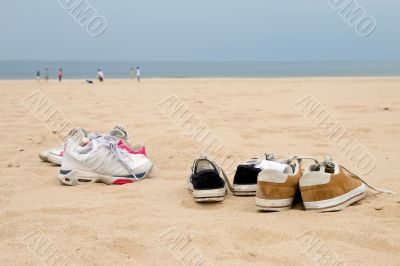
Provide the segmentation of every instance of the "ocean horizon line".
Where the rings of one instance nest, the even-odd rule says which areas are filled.
[[[138,59],[125,59],[121,60],[117,59],[0,59],[0,62],[146,62],[153,63],[151,62],[164,63],[211,63],[224,63],[235,62],[258,63],[279,63],[298,62],[302,62],[306,63],[311,62],[327,62],[325,63],[332,62],[400,62],[400,59],[293,59],[269,60],[265,59],[259,60],[240,60],[242,59],[234,60],[172,60],[160,60]]]
[[[141,79],[151,80],[162,79],[200,79],[198,80],[205,79],[250,79],[248,80],[255,79],[365,79],[394,78],[392,79],[400,78],[400,74],[398,75],[381,75],[347,76],[286,76],[183,76],[151,77],[142,77]],[[117,78],[113,77],[109,77],[102,82],[111,81],[130,81],[135,82],[137,81],[127,77]],[[1,79],[0,77],[0,81],[32,81],[37,82],[37,78],[19,79]],[[86,79],[78,78],[63,78],[61,82],[68,81],[81,81],[85,83]],[[49,81],[56,82],[58,83],[58,79],[54,78],[49,78]],[[87,80],[97,81],[95,78],[87,79]],[[45,80],[41,78],[41,82],[45,83]]]
[[[368,61],[370,60],[358,61],[252,61],[179,61],[121,61],[0,61],[0,79],[5,80],[27,80],[36,78],[38,70],[43,78],[45,77],[46,67],[50,78],[57,77],[59,68],[63,69],[64,78],[83,79],[95,79],[98,68],[105,72],[105,78],[127,78],[134,77],[134,68],[140,65],[142,78],[160,78],[221,77],[286,77],[359,76],[400,76],[400,60]]]

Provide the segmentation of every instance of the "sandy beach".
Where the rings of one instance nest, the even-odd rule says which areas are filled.
[[[355,165],[297,109],[295,104],[307,96],[313,96],[376,160],[376,165],[365,178],[370,184],[400,192],[399,172],[400,146],[400,78],[351,78],[189,79],[146,79],[139,83],[128,80],[107,80],[103,83],[87,84],[80,80],[40,82],[30,81],[0,81],[1,102],[0,109],[0,264],[5,265],[197,265],[313,265],[400,265],[400,194],[377,194],[370,189],[366,198],[340,212],[328,213],[305,212],[301,204],[289,211],[278,213],[260,213],[255,210],[254,197],[235,197],[229,192],[224,202],[217,204],[197,204],[186,189],[186,180],[193,160],[204,152],[201,145],[182,129],[161,104],[174,97],[187,107],[187,113],[197,117],[229,152],[242,161],[271,152],[283,159],[290,154],[310,155],[321,159],[328,154],[350,169],[356,169]],[[150,177],[139,182],[122,186],[95,184],[71,187],[61,185],[57,178],[59,167],[41,161],[38,157],[40,151],[60,145],[59,135],[41,116],[26,107],[23,100],[37,92],[51,103],[51,108],[59,112],[72,127],[77,126],[100,132],[107,131],[117,125],[122,125],[128,130],[134,143],[144,143],[155,166]]]

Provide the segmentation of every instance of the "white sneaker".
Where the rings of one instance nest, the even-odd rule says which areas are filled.
[[[47,161],[57,165],[61,165],[62,164],[64,149],[61,147],[57,148],[59,149],[53,149],[49,151]]]
[[[77,185],[90,182],[101,182],[109,185],[114,184],[120,185],[133,182],[133,181],[142,179],[149,175],[153,165],[151,161],[145,156],[140,154],[138,155],[131,154],[125,150],[121,149],[117,146],[117,138],[107,135],[96,135],[90,137],[89,142],[83,146],[80,144],[82,139],[78,136],[70,136],[66,141],[63,160],[60,171],[59,178],[61,182],[66,185]]]
[[[39,154],[40,159],[41,159],[46,162],[50,162],[56,164],[56,165],[60,165],[62,164],[63,154],[64,150],[62,145],[57,147],[44,151]],[[109,135],[113,136],[119,139],[120,139],[129,146],[131,142],[130,141],[129,136],[127,132],[124,128],[120,126],[117,126],[109,132]],[[73,132],[78,133],[73,130],[78,130],[80,134],[84,137],[88,137],[89,135],[87,131],[81,128],[77,128],[79,129],[73,129],[69,134]]]
[[[61,146],[60,146],[47,150],[43,151],[39,154],[39,158],[43,161],[45,162],[49,162],[49,154],[51,153],[55,154],[59,154],[63,151],[63,147]]]
[[[63,144],[59,146],[48,150],[42,151],[39,155],[40,159],[46,162],[50,162],[61,166],[64,150]],[[78,134],[83,138],[83,137],[87,137],[88,135],[87,131],[81,128],[77,128],[70,131],[69,136],[68,134],[67,138]]]

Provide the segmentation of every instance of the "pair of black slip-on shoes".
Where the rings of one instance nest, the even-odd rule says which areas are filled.
[[[188,182],[189,191],[192,192],[193,197],[196,202],[220,202],[224,200],[228,187],[235,196],[256,196],[256,191],[258,173],[262,170],[256,166],[260,163],[260,159],[253,159],[238,165],[236,171],[232,186],[224,171],[214,162],[205,157],[201,157],[198,159],[194,160]],[[274,159],[272,155],[266,155],[266,160],[272,160]]]

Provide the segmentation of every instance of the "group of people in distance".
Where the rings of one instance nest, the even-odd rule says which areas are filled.
[[[136,79],[139,83],[141,79],[141,72],[139,67],[136,67],[136,72],[134,68],[131,68],[130,71],[131,79],[134,80],[136,75]],[[105,77],[104,74],[104,72],[100,69],[98,69],[97,72],[97,79],[101,82],[103,82]]]
[[[62,68],[59,68],[58,74],[58,78],[59,82],[61,82],[63,77],[63,72]],[[49,79],[49,70],[46,66],[45,71],[45,81],[47,82]],[[37,70],[36,74],[36,78],[39,83],[41,79],[41,75],[40,70]]]
[[[130,71],[132,81],[136,76],[136,79],[139,83],[141,79],[141,72],[139,67],[136,67],[136,72],[134,68],[131,68]],[[103,82],[105,77],[104,72],[100,69],[98,69],[97,72],[97,79],[101,82]],[[59,68],[58,74],[58,78],[59,82],[61,82],[63,77],[63,69],[61,68]],[[45,71],[45,81],[48,81],[49,79],[49,70],[46,66]],[[41,74],[40,70],[37,70],[36,75],[36,79],[39,83],[41,79]],[[92,83],[94,82],[90,82],[88,83]]]

